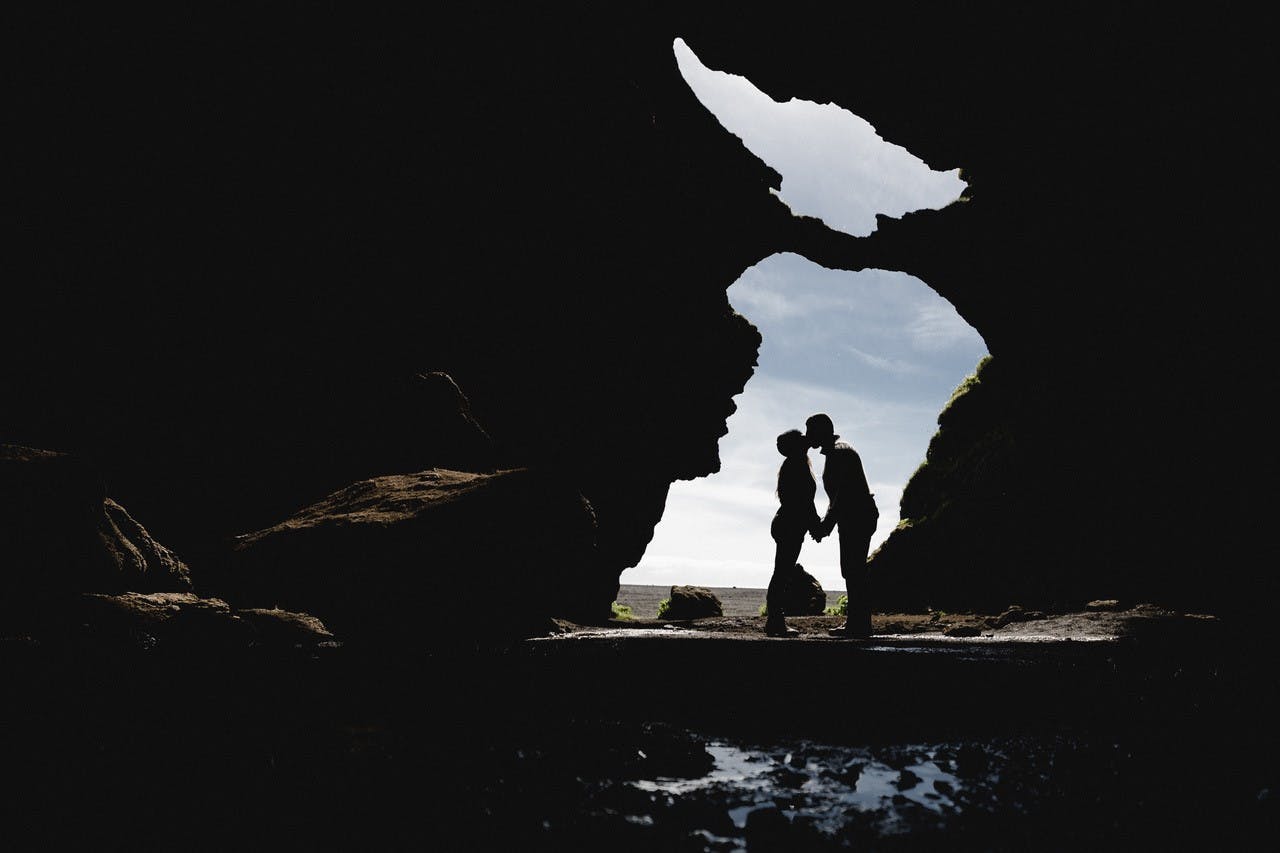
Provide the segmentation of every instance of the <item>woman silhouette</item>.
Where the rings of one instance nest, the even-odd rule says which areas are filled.
[[[794,428],[777,436],[777,449],[785,458],[779,470],[776,493],[780,504],[771,525],[771,534],[776,544],[774,566],[766,597],[767,618],[764,632],[771,636],[796,636],[799,631],[786,625],[783,598],[785,589],[797,569],[797,561],[806,533],[813,533],[818,540],[820,519],[815,507],[816,482],[807,455],[808,443],[804,434]]]

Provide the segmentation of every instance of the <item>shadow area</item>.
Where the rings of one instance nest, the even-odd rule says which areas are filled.
[[[1140,844],[1245,847],[1276,829],[1275,658],[1245,654],[1225,635],[1207,644],[1150,636],[1114,643],[993,643],[921,647],[796,640],[748,645],[730,640],[624,637],[598,642],[553,639],[417,654],[340,646],[173,655],[161,649],[52,646],[12,637],[1,646],[9,687],[0,740],[13,791],[3,816],[10,838],[33,847],[151,850],[300,849],[525,849],[544,850],[923,849],[944,841],[953,849],[1109,849]]]

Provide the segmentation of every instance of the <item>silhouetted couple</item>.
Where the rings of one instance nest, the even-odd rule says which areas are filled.
[[[788,430],[777,437],[777,448],[785,458],[778,472],[777,495],[780,505],[770,528],[776,544],[774,567],[767,593],[766,633],[772,636],[792,636],[800,632],[785,625],[784,591],[798,571],[797,561],[806,533],[818,541],[838,529],[841,573],[846,583],[848,608],[845,624],[830,631],[834,636],[865,637],[870,635],[869,571],[866,560],[879,515],[858,453],[835,433],[831,417],[820,412],[806,419],[806,431]],[[808,456],[808,448],[818,448],[826,458],[821,480],[829,501],[826,515],[820,517],[815,507],[816,484]]]

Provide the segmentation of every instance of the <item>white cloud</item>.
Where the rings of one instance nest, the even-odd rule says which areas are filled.
[[[913,346],[918,350],[934,352],[971,341],[975,334],[973,328],[964,321],[950,303],[934,303],[917,306],[916,315],[908,329]]]
[[[898,359],[877,356],[850,345],[842,345],[841,349],[854,356],[867,365],[886,372],[900,375],[921,373],[925,369],[917,364]]]
[[[732,304],[739,313],[754,319],[753,323],[785,320],[804,316],[807,312],[802,300],[786,293],[782,289],[759,277],[749,278],[745,275],[732,286]]]

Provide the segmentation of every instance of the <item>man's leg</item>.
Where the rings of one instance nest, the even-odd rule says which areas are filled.
[[[871,627],[871,597],[869,570],[866,560],[869,549],[870,534],[852,530],[846,531],[842,524],[838,529],[839,536],[841,572],[846,581],[848,605],[846,623],[846,633],[851,636],[869,636]]]

